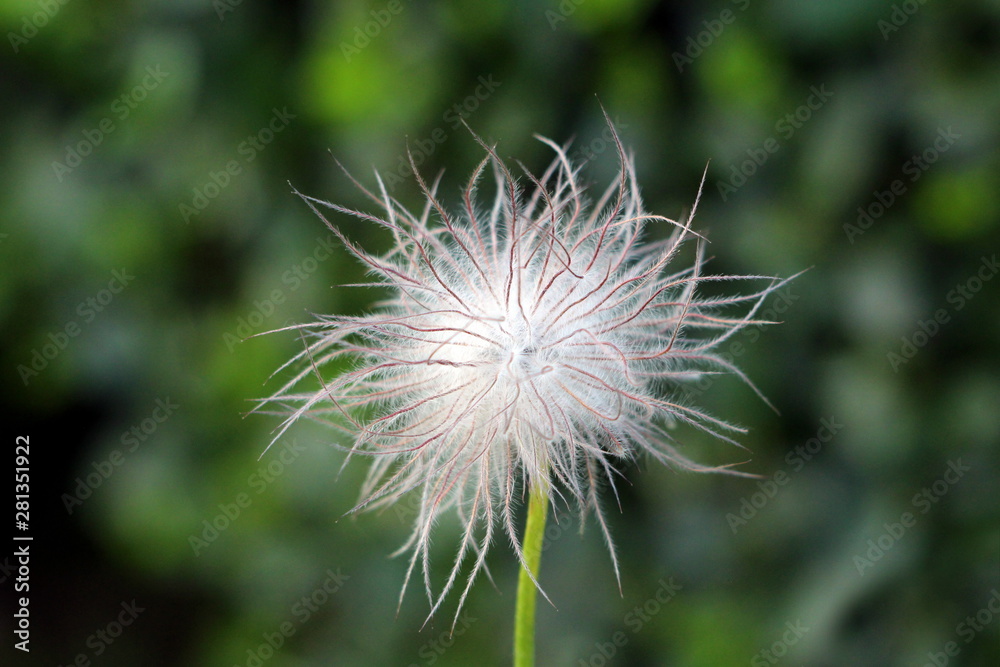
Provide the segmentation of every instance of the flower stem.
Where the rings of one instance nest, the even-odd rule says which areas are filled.
[[[529,575],[529,571],[538,581],[543,539],[549,501],[548,494],[543,485],[539,484],[532,487],[529,498],[527,522],[522,545],[525,563],[519,575],[515,620],[514,653],[514,667],[533,667],[534,663],[535,618],[537,587]]]

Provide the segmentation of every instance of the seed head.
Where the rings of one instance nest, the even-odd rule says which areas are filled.
[[[410,492],[420,498],[412,533],[398,553],[411,553],[401,596],[419,561],[433,615],[457,580],[464,560],[474,560],[459,601],[461,607],[495,537],[505,533],[522,565],[524,558],[514,516],[528,488],[536,484],[578,507],[582,515],[593,512],[618,568],[597,490],[606,485],[615,493],[615,461],[645,453],[665,463],[697,471],[731,471],[728,466],[707,468],[687,459],[675,449],[671,427],[680,422],[735,444],[730,435],[743,430],[686,403],[679,390],[684,383],[711,373],[733,373],[752,387],[744,374],[713,350],[744,327],[764,323],[752,318],[766,295],[779,286],[775,279],[758,276],[703,275],[704,240],[690,228],[695,209],[681,222],[644,211],[631,159],[611,127],[622,168],[613,183],[591,200],[564,148],[540,136],[556,158],[539,178],[519,164],[524,176],[518,180],[489,144],[473,134],[486,153],[464,189],[459,210],[447,210],[436,196],[440,177],[429,186],[409,159],[427,204],[415,215],[390,196],[379,176],[375,193],[351,179],[377,207],[374,214],[300,195],[374,278],[362,285],[389,288],[393,296],[369,314],[356,317],[330,315],[298,327],[307,343],[290,362],[297,373],[261,407],[275,404],[286,417],[278,436],[300,417],[318,420],[352,435],[348,453],[372,458],[357,510],[388,506]],[[454,564],[440,594],[432,593],[428,547],[436,519],[454,510],[464,529]],[[389,252],[377,257],[347,238],[319,209],[354,215],[385,230],[396,241]],[[703,282],[762,279],[768,284],[751,295],[706,298],[696,293]],[[491,173],[496,192],[487,206],[477,200],[478,184]],[[678,250],[690,238],[699,239],[692,263],[678,267]],[[669,227],[664,239],[647,241],[642,237],[649,224]],[[319,379],[319,389],[309,388],[311,375]]]

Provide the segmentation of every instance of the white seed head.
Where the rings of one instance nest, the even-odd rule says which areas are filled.
[[[663,462],[698,471],[730,469],[699,466],[676,451],[667,429],[679,421],[733,443],[728,434],[742,430],[696,409],[679,397],[681,384],[713,372],[742,373],[713,350],[744,327],[764,323],[752,318],[765,296],[783,283],[761,276],[703,276],[703,240],[689,228],[695,210],[682,222],[647,213],[642,206],[631,157],[626,154],[611,127],[621,164],[620,176],[591,202],[565,149],[541,137],[557,156],[542,176],[516,179],[490,146],[473,134],[487,153],[468,181],[458,211],[447,211],[436,196],[438,182],[428,185],[410,161],[427,202],[420,214],[412,214],[390,196],[377,174],[377,193],[358,185],[378,209],[375,213],[356,211],[300,194],[353,254],[367,266],[375,285],[391,288],[392,298],[364,317],[328,316],[297,328],[307,340],[304,350],[290,361],[298,373],[260,407],[275,406],[287,417],[278,435],[301,417],[316,419],[352,434],[350,453],[371,456],[371,468],[357,509],[387,506],[410,492],[420,497],[413,533],[399,551],[411,553],[406,583],[419,562],[433,614],[454,584],[467,557],[474,560],[459,602],[459,610],[497,532],[506,533],[520,561],[524,560],[514,517],[528,487],[539,484],[554,497],[575,501],[582,514],[593,511],[618,567],[597,494],[600,486],[614,487],[614,461],[645,452]],[[439,594],[432,593],[428,550],[435,519],[454,510],[465,528],[453,569]],[[378,257],[353,244],[320,213],[320,207],[359,217],[385,229],[396,241],[390,252]],[[696,293],[701,282],[763,278],[767,286],[750,295],[704,298]],[[496,193],[487,207],[476,201],[477,186],[487,172],[493,174]],[[692,264],[677,267],[678,249],[692,236],[700,239]],[[641,237],[649,224],[669,226],[671,234],[650,243]],[[320,389],[308,388],[312,375],[319,378]]]

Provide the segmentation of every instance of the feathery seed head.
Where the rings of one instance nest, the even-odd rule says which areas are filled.
[[[357,509],[384,506],[413,491],[421,499],[412,534],[399,552],[411,552],[406,583],[419,562],[433,614],[456,581],[464,559],[475,559],[459,602],[460,608],[496,534],[505,532],[522,564],[524,560],[514,515],[526,488],[535,484],[578,505],[582,514],[593,511],[614,558],[614,551],[598,498],[598,486],[607,483],[614,490],[614,461],[644,452],[664,462],[699,471],[722,469],[701,467],[677,452],[667,428],[679,421],[727,440],[740,429],[686,404],[676,396],[679,384],[705,373],[730,372],[749,382],[735,367],[712,350],[743,327],[763,323],[752,318],[765,296],[783,283],[761,276],[703,276],[703,239],[690,229],[694,209],[682,223],[644,211],[631,160],[614,134],[621,166],[618,178],[591,203],[564,148],[541,136],[557,157],[540,178],[526,171],[518,181],[491,146],[472,134],[487,152],[463,191],[459,210],[447,210],[437,199],[438,180],[429,186],[410,162],[427,203],[420,214],[411,213],[390,196],[377,174],[377,193],[356,184],[379,209],[370,214],[300,195],[375,278],[370,284],[391,288],[392,298],[364,317],[329,316],[298,328],[308,340],[295,359],[300,370],[273,396],[260,404],[281,406],[287,416],[278,436],[300,417],[313,418],[348,432],[354,440],[348,454],[371,456],[371,468]],[[428,548],[432,527],[439,516],[454,509],[465,528],[453,569],[438,596],[431,592]],[[320,207],[355,216],[384,228],[396,241],[388,253],[376,257],[350,241],[320,213]],[[769,283],[751,295],[705,298],[696,294],[699,282],[759,278]],[[676,267],[678,248],[691,237],[700,238],[692,265]],[[496,192],[489,205],[477,201],[478,184],[492,171]],[[647,224],[670,225],[670,237],[650,243],[641,238]],[[352,361],[350,369],[330,378],[323,370],[344,359]],[[320,378],[320,390],[303,389],[311,375]]]

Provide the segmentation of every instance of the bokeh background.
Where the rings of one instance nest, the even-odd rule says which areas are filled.
[[[787,276],[812,267],[766,304],[783,324],[746,333],[729,352],[781,412],[775,414],[734,377],[690,389],[685,398],[747,426],[746,453],[693,432],[678,434],[692,458],[712,463],[741,462],[762,481],[676,472],[644,460],[622,465],[621,512],[608,502],[623,573],[620,594],[599,531],[564,513],[549,531],[541,578],[557,609],[540,606],[538,652],[540,665],[987,665],[1000,656],[1000,474],[999,279],[1000,219],[1000,6],[995,2],[712,2],[693,5],[629,0],[491,3],[162,1],[84,2],[0,1],[3,43],[0,173],[0,351],[8,460],[17,434],[31,438],[31,654],[14,652],[4,631],[3,665],[509,665],[517,563],[502,540],[489,558],[495,588],[485,577],[475,586],[453,640],[448,634],[455,598],[421,631],[428,603],[417,587],[396,607],[406,561],[387,557],[406,537],[411,508],[341,518],[354,504],[364,465],[350,465],[339,477],[341,436],[303,423],[258,460],[278,419],[242,414],[281,381],[268,376],[301,345],[293,333],[238,340],[325,312],[363,312],[379,295],[335,286],[364,275],[290,188],[352,206],[366,206],[330,153],[369,186],[377,169],[402,201],[420,206],[419,190],[402,163],[408,144],[427,175],[447,168],[441,196],[452,203],[481,152],[458,118],[537,172],[551,159],[533,133],[569,141],[592,182],[603,183],[617,170],[600,105],[632,148],[648,208],[673,217],[690,210],[706,163],[709,169],[695,227],[710,238],[713,271]],[[350,237],[378,250],[389,240],[359,220],[333,216]],[[441,572],[451,563],[456,527],[443,523],[432,554]],[[11,626],[15,576],[4,549],[2,629]]]

